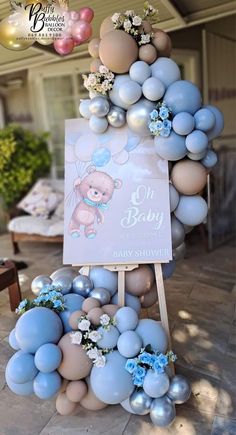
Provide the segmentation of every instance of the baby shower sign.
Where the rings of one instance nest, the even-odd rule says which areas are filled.
[[[65,147],[65,193],[64,264],[88,265],[131,264],[166,262],[172,259],[169,195],[168,163],[156,155],[154,144],[152,137],[142,138],[130,132],[127,126],[120,128],[109,127],[107,131],[100,135],[94,134],[89,128],[88,121],[84,119],[66,120]]]

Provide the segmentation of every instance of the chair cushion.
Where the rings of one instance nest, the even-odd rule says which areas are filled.
[[[63,220],[59,220],[58,218],[47,219],[39,217],[31,216],[20,216],[22,217],[17,217],[11,220],[8,225],[8,229],[13,232],[20,233],[33,234],[45,236],[54,236],[63,235]]]

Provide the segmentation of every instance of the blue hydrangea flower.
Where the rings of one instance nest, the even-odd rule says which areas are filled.
[[[25,308],[27,304],[28,300],[27,302],[27,299],[25,299],[21,301],[18,307],[18,310],[21,310]]]
[[[143,385],[144,378],[141,378],[137,376],[135,376],[133,380],[133,384],[139,387],[142,387]]]
[[[144,352],[139,355],[139,361],[143,363],[148,365],[152,365],[153,361],[153,355],[147,352]]]
[[[125,368],[130,374],[133,374],[137,367],[137,364],[135,360],[133,359],[128,359],[126,363]]]
[[[163,128],[166,129],[171,129],[172,125],[171,121],[166,119],[166,120],[163,121]]]
[[[166,137],[164,138],[169,137],[170,133],[170,129],[166,128],[163,128],[160,132],[160,136],[164,137]]]
[[[60,300],[55,300],[53,303],[53,308],[62,308],[62,301]]]
[[[150,114],[151,119],[155,121],[158,117],[158,114],[159,116],[158,110],[154,109]]]
[[[167,107],[162,105],[159,110],[159,115],[162,120],[163,120],[167,119],[169,115],[169,111]]]

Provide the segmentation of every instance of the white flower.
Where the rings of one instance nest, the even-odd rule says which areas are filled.
[[[116,13],[112,15],[114,16],[111,17],[112,22],[115,23],[119,20],[120,16],[120,13]]]
[[[109,325],[110,321],[110,317],[106,314],[103,314],[100,318],[100,323],[102,326],[106,326]]]
[[[146,44],[150,42],[150,34],[143,34],[141,35],[141,39],[140,43],[142,44]]]
[[[80,329],[82,331],[88,331],[90,327],[91,324],[89,320],[85,319],[82,319],[78,324],[78,329]]]
[[[94,363],[96,367],[104,367],[106,362],[106,360],[105,356],[102,355],[100,356],[96,359]]]
[[[97,81],[95,76],[90,74],[87,80],[87,82],[89,86],[93,86],[97,84],[96,83]]]
[[[125,20],[124,23],[124,30],[126,31],[130,29],[132,25],[130,20]]]
[[[125,13],[125,15],[130,16],[134,16],[135,15],[135,11],[133,10],[127,10]]]
[[[99,72],[102,74],[108,74],[109,72],[108,68],[106,66],[102,65],[99,67]]]
[[[142,20],[141,17],[138,16],[134,16],[133,20],[132,21],[134,26],[140,26],[142,24]]]
[[[102,338],[102,335],[97,331],[91,331],[88,336],[88,338],[92,341],[96,343],[98,341]]]
[[[95,359],[95,361],[98,357],[99,359],[100,353],[96,347],[94,348],[93,348],[87,351],[87,354],[90,359]]]
[[[107,75],[107,79],[110,81],[114,79],[114,74],[112,72],[108,72]]]
[[[74,332],[70,334],[71,339],[71,343],[74,344],[80,345],[82,340],[82,333],[79,331],[75,332]]]

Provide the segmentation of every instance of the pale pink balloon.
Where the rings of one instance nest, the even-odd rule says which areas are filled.
[[[79,15],[80,19],[85,21],[89,23],[93,20],[94,15],[94,11],[90,8],[88,7],[84,7],[79,10]]]
[[[76,21],[78,21],[80,18],[80,13],[76,11],[70,11],[70,16],[71,20]]]
[[[72,35],[75,41],[78,42],[84,42],[88,40],[91,37],[92,33],[92,29],[91,25],[87,22],[83,20],[78,20],[80,21],[75,22],[73,26],[72,27]]]
[[[71,53],[74,47],[74,43],[73,39],[69,38],[65,38],[63,39],[56,39],[54,42],[54,48],[56,52],[63,56]]]

